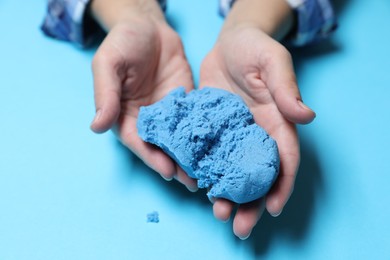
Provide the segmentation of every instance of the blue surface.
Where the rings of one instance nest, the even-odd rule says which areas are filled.
[[[274,219],[266,214],[248,241],[236,240],[231,231],[231,222],[224,224],[215,220],[204,194],[191,194],[179,185],[165,182],[116,142],[112,134],[93,135],[88,128],[94,112],[90,63],[94,50],[82,51],[67,44],[45,38],[38,29],[44,13],[45,1],[25,1],[3,0],[0,4],[0,125],[0,259],[169,259],[303,259],[390,259],[390,208],[388,204],[390,176],[389,158],[390,64],[390,3],[386,0],[354,0],[340,4],[340,27],[331,42],[316,48],[298,50],[295,55],[297,74],[305,101],[317,111],[317,118],[311,125],[300,127],[303,159],[294,194],[282,215]],[[217,16],[217,2],[208,0],[190,1],[170,0],[168,13],[184,39],[185,49],[197,76],[201,61],[214,42],[223,19]],[[159,211],[160,223],[151,225],[145,222],[145,215],[154,210]]]
[[[221,89],[205,87],[200,90],[194,90],[186,94],[184,87],[179,87],[171,92],[161,100],[149,106],[141,107],[138,116],[137,125],[138,133],[142,140],[156,145],[162,149],[177,162],[184,171],[191,177],[197,179],[197,187],[209,189],[207,194],[210,199],[217,198],[224,198],[237,203],[247,203],[263,197],[270,189],[278,174],[280,162],[277,144],[263,129],[254,122],[253,116],[241,97]]]

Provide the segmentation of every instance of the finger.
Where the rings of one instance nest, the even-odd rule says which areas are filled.
[[[289,199],[293,191],[296,175],[299,165],[300,158],[299,149],[299,145],[296,130],[294,126],[290,125],[288,129],[276,134],[286,138],[277,138],[278,142],[278,146],[280,157],[280,172],[278,177],[275,183],[268,194],[266,198],[266,204],[267,210],[272,216],[276,216],[280,215],[285,205]]]
[[[215,199],[215,201],[213,205],[213,211],[215,218],[216,218],[221,221],[226,222],[229,220],[233,209],[233,202],[230,201],[225,199],[217,198],[219,199]]]
[[[174,178],[187,187],[188,190],[192,192],[196,192],[198,189],[197,183],[196,180],[193,179],[188,176],[182,168],[178,165],[176,165],[176,174]]]
[[[269,63],[266,72],[266,83],[268,86],[279,110],[288,120],[294,123],[305,124],[310,123],[315,117],[315,112],[303,103],[297,84],[292,61],[291,56],[288,51],[283,48],[276,53],[278,53]]]
[[[168,155],[165,154],[162,150],[155,146],[145,142],[138,136],[136,125],[136,117],[125,115],[118,119],[118,128],[115,130],[120,139],[122,143],[132,151],[141,159],[151,168],[155,171],[159,173],[164,179],[168,180],[172,180],[176,174],[176,168],[175,164]]]
[[[250,235],[254,227],[257,223],[261,216],[264,211],[264,199],[260,199],[255,201],[240,205],[235,216],[233,224],[233,228],[234,234],[238,237],[243,240],[247,239]]]
[[[280,177],[275,184],[273,188],[267,196],[266,203],[266,207],[271,216],[275,217],[279,216],[282,212],[284,207],[291,195],[292,194],[295,180],[296,179],[292,176],[280,176]]]
[[[110,59],[99,54],[96,54],[93,61],[92,66],[93,75],[96,113],[94,120],[91,124],[91,128],[94,132],[99,133],[105,132],[112,127],[117,120],[120,112],[121,83],[121,81],[115,68],[115,64]]]
[[[174,178],[185,186],[192,192],[196,192],[198,189],[196,180],[189,177],[180,166],[173,162],[171,158],[158,147],[143,141],[138,135],[136,124],[136,117],[125,115],[118,120],[118,129],[115,129],[122,143],[135,153],[140,158],[151,168],[160,174],[165,180],[169,181]]]

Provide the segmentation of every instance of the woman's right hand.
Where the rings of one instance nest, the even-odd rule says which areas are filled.
[[[137,133],[136,124],[139,108],[156,102],[165,96],[170,91],[179,86],[185,86],[188,92],[193,88],[193,81],[190,67],[186,59],[180,37],[166,22],[156,0],[150,0],[131,5],[132,0],[122,1],[117,0],[117,5],[113,4],[114,1],[100,0],[94,0],[92,6],[92,12],[96,18],[108,32],[108,34],[98,49],[94,57],[92,66],[93,72],[96,114],[90,128],[97,133],[101,133],[111,129],[115,132],[121,142],[138,156],[149,166],[156,171],[164,178],[168,180],[175,178],[186,186],[191,191],[197,190],[196,181],[187,176],[184,171],[161,150],[141,140]],[[119,8],[118,12],[109,9],[114,7]],[[104,10],[104,4],[110,7]],[[94,10],[94,2],[98,6]]]

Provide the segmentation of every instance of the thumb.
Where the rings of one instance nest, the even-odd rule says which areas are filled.
[[[273,93],[273,97],[277,106],[279,110],[283,115],[286,118],[293,123],[303,124],[307,124],[313,121],[316,115],[314,111],[306,105],[303,102],[299,93],[298,89],[295,84],[290,83],[290,85],[280,85]]]
[[[121,85],[121,81],[111,62],[108,60],[95,55],[92,65],[94,84],[94,95],[96,111],[95,117],[91,124],[91,129],[96,133],[102,133],[110,129],[115,123],[119,117],[120,109]]]
[[[315,112],[303,103],[296,81],[295,75],[290,54],[288,52],[282,57],[274,60],[274,61],[269,67],[266,80],[274,100],[280,112],[290,121],[294,123],[305,124],[309,123],[315,119]]]

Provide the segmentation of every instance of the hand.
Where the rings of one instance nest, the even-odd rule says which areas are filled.
[[[296,81],[290,54],[284,47],[265,33],[258,29],[249,25],[235,27],[226,31],[222,34],[214,47],[202,63],[200,75],[200,86],[210,86],[224,89],[237,94],[241,96],[253,114],[256,123],[261,126],[277,141],[281,162],[281,169],[276,182],[266,197],[250,203],[240,205],[235,216],[233,226],[234,234],[243,239],[247,238],[259,219],[265,207],[271,215],[276,216],[280,214],[284,206],[291,195],[300,158],[298,137],[294,123],[310,123],[315,117],[314,112],[302,103]],[[214,215],[219,219],[225,221],[230,217],[234,204],[224,199],[217,199],[213,205]]]
[[[151,145],[142,141],[137,134],[136,123],[140,106],[150,105],[164,97],[169,91],[178,86],[185,86],[189,92],[193,87],[192,74],[188,63],[185,57],[182,44],[178,35],[164,21],[142,17],[132,17],[114,25],[98,49],[94,58],[92,66],[93,70],[96,111],[96,115],[91,127],[94,132],[101,133],[113,128],[120,141],[142,159],[146,164],[159,173],[164,178],[168,180],[175,178],[187,186],[187,188],[193,191],[197,189],[196,182],[185,174],[183,170],[170,159],[165,153]]]

